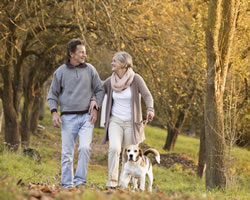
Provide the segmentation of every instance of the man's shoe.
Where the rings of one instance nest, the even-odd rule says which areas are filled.
[[[73,186],[73,187],[62,188],[62,191],[72,192],[77,190],[77,188]]]
[[[86,188],[86,185],[84,184],[80,184],[76,186],[77,189],[82,191],[83,190],[87,189]]]

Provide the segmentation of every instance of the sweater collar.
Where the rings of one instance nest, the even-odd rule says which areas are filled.
[[[87,67],[87,64],[85,63],[80,64],[76,66],[73,66],[70,62],[70,60],[67,60],[66,62],[66,66],[70,68],[75,68],[73,67],[82,68]]]

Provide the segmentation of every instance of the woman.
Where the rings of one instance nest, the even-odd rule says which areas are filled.
[[[102,143],[104,144],[108,139],[109,141],[108,163],[109,173],[108,180],[106,184],[106,188],[115,188],[118,184],[119,161],[122,145],[125,147],[132,144],[138,145],[145,139],[141,105],[141,95],[143,98],[147,108],[147,121],[153,119],[154,115],[153,100],[152,96],[143,79],[140,75],[135,73],[132,69],[133,65],[132,58],[127,52],[116,52],[112,59],[112,75],[104,81],[105,92],[107,95],[107,103],[106,107],[104,137]]]

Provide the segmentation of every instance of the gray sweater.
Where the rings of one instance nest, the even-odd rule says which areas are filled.
[[[60,110],[61,114],[72,113],[79,113],[88,111],[89,107],[90,99],[94,95],[100,109],[104,95],[104,87],[95,68],[91,64],[87,63],[82,64],[76,67],[73,66],[68,63],[60,66],[54,73],[53,78],[48,95],[48,103],[51,111],[57,110],[58,104],[60,104]]]

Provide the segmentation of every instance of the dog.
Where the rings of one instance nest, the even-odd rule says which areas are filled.
[[[156,161],[160,164],[160,156],[159,152],[155,149],[149,148],[151,149],[148,149],[143,153],[141,149],[137,146],[135,145],[131,145],[127,147],[126,146],[124,153],[124,163],[120,178],[120,186],[123,188],[128,188],[128,185],[130,181],[131,176],[132,177],[133,187],[133,191],[137,190],[138,188],[137,181],[139,178],[140,182],[140,187],[139,189],[143,191],[145,190],[145,186],[146,176],[148,177],[148,191],[152,193],[153,175],[152,168],[152,164],[150,160],[146,155],[150,153],[154,153]]]

